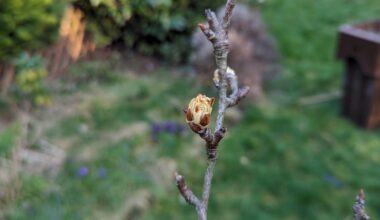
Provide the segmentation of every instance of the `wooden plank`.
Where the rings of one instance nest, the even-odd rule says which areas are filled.
[[[345,70],[343,76],[343,94],[341,102],[341,114],[346,117],[349,117],[350,115],[351,107],[350,103],[352,94],[351,95],[353,80],[353,72],[351,66],[353,64],[349,63],[354,61],[351,60],[346,60],[345,65]]]
[[[373,92],[373,96],[372,101],[370,106],[370,110],[368,120],[368,128],[371,128],[380,127],[380,80],[375,80],[374,79],[372,88]]]
[[[355,62],[351,62],[349,67],[352,75],[352,79],[351,83],[352,83],[350,91],[349,90],[350,96],[350,101],[349,116],[352,120],[360,125],[360,118],[361,104],[362,96],[361,98],[362,78],[360,72],[359,65]]]

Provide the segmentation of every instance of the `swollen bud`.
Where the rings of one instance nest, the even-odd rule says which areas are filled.
[[[187,110],[185,111],[186,117],[186,121],[190,127],[194,132],[198,133],[204,129],[207,128],[210,122],[211,118],[212,107],[214,103],[214,98],[210,98],[204,95],[200,94],[198,94],[198,96],[192,99],[189,104]]]

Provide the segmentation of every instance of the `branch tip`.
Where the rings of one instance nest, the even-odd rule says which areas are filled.
[[[232,15],[233,10],[235,6],[235,0],[228,0],[226,4],[225,15],[224,13],[223,22],[223,27],[226,32],[228,32],[228,30],[230,23]]]
[[[249,92],[250,91],[250,87],[249,86],[245,86],[241,88],[235,93],[234,93],[229,97],[228,98],[228,107],[231,107],[238,104]]]
[[[245,97],[249,92],[250,91],[250,87],[249,86],[245,86],[239,89],[239,95],[238,95],[240,98],[241,99]]]
[[[215,39],[215,33],[211,30],[210,29],[210,28],[203,24],[198,24],[198,26],[199,26],[201,30],[205,35],[208,39],[208,40],[213,41],[211,40]]]
[[[176,172],[174,174],[177,185],[178,185],[181,180],[183,180],[183,177]]]
[[[206,18],[207,20],[209,25],[209,29],[214,32],[220,32],[217,30],[220,25],[216,16],[215,11],[214,13],[211,9],[207,9],[205,10]]]
[[[176,172],[175,174],[176,184],[179,191],[182,196],[186,201],[189,204],[197,207],[201,205],[201,203],[200,201],[189,188],[186,183],[184,177]]]

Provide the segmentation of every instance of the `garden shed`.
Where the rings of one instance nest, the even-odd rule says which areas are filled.
[[[343,60],[345,64],[343,88],[344,92],[342,100],[342,114],[364,128],[372,128],[380,126],[380,20],[378,21],[365,23],[354,25],[343,25],[339,30],[339,35],[337,57]]]

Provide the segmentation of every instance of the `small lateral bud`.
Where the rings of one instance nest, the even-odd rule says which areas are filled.
[[[219,88],[220,84],[220,80],[219,71],[217,68],[214,72],[213,79],[214,85],[217,87],[215,88]]]

